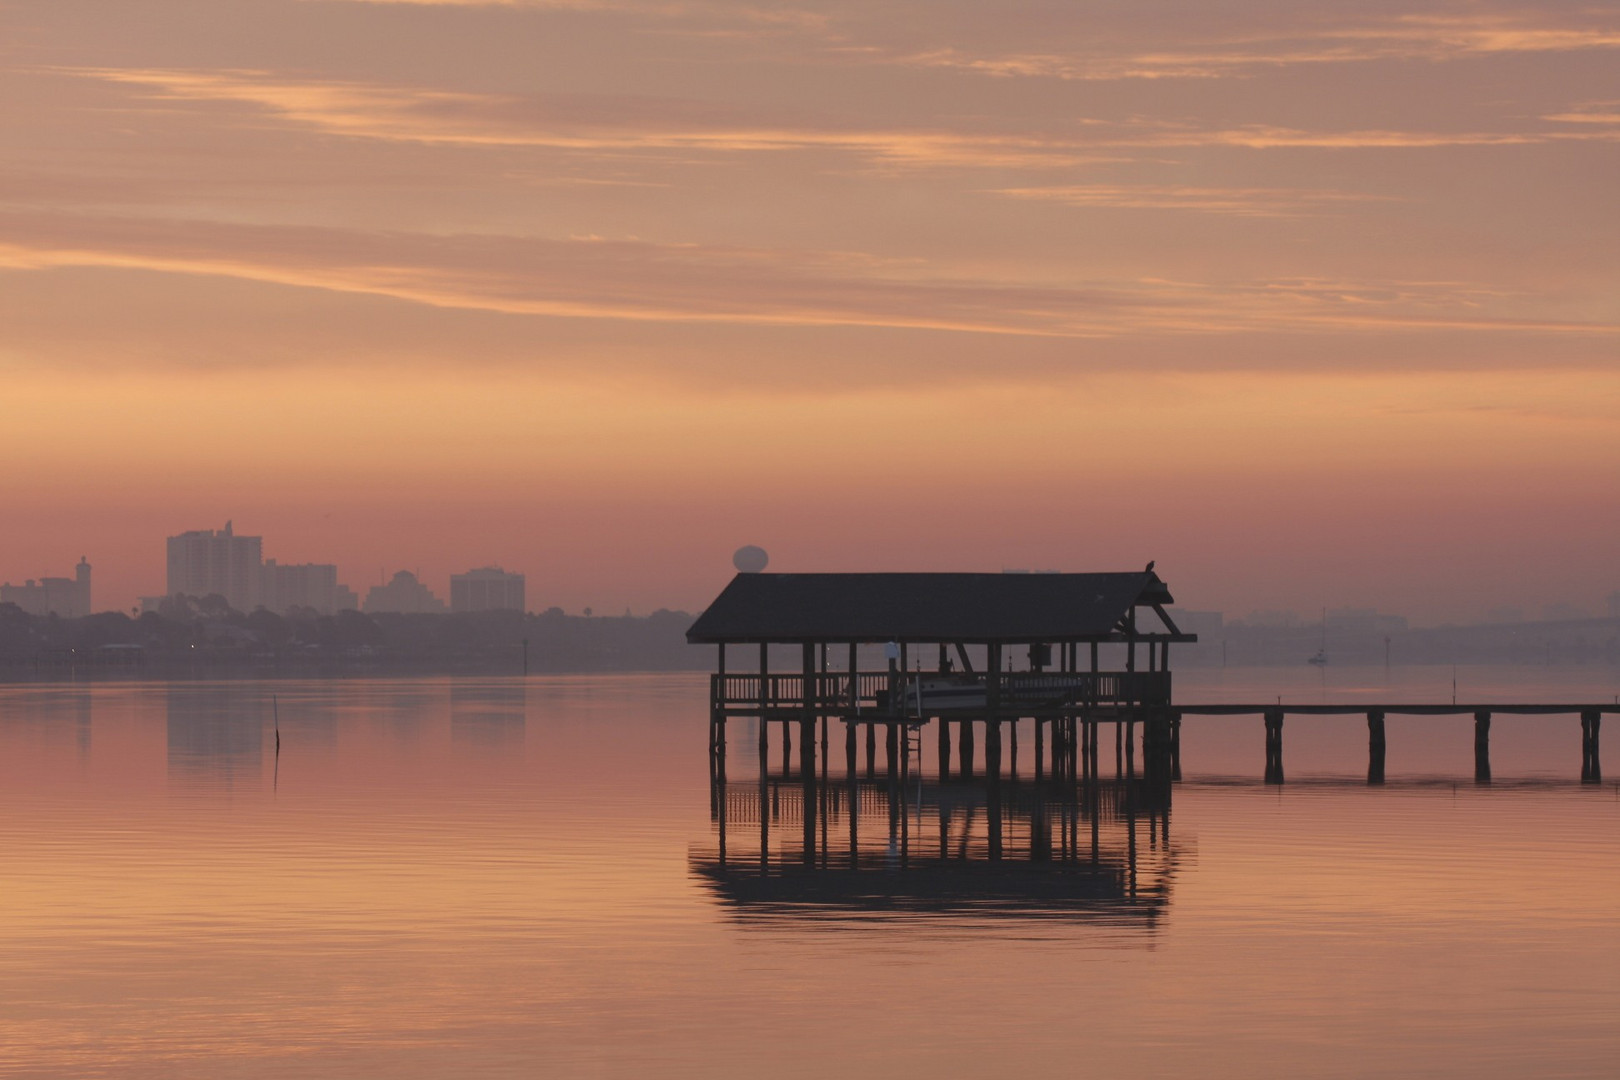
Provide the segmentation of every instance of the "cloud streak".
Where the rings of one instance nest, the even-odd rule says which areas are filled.
[[[1339,211],[1355,204],[1394,201],[1388,198],[1346,192],[1269,188],[1221,188],[1184,185],[1120,184],[1080,184],[996,189],[992,193],[1017,199],[1052,202],[1069,206],[1101,209],[1168,210],[1258,218],[1280,218],[1312,216]]]
[[[929,67],[954,68],[999,77],[1029,77],[1079,81],[1102,81],[1247,77],[1278,68],[1402,61],[1444,62],[1483,57],[1620,49],[1620,24],[1612,21],[1590,25],[1555,25],[1517,14],[1494,13],[1467,16],[1412,14],[1374,25],[1302,29],[1290,34],[1241,36],[1178,49],[1136,50],[1124,45],[1111,52],[1027,52],[979,53],[953,45],[888,56],[891,62]]]
[[[832,153],[891,168],[1057,169],[1102,162],[1121,152],[1183,148],[1308,149],[1414,149],[1474,146],[1512,147],[1564,141],[1613,141],[1617,135],[1595,118],[1571,129],[1571,114],[1548,118],[1564,126],[1513,131],[1315,130],[1261,123],[1215,126],[1139,118],[1116,121],[1085,117],[1066,120],[1067,133],[834,127],[739,120],[702,107],[605,98],[557,100],[346,82],[288,80],[264,72],[88,69],[73,74],[130,87],[156,101],[241,105],[272,121],[350,138],[448,147],[543,150],[600,157],[657,156],[676,160],[696,154],[719,158],[761,154]]]
[[[982,335],[1074,339],[1245,333],[1474,331],[1610,337],[1620,334],[1617,324],[1528,317],[1511,313],[1518,299],[1460,283],[1365,283],[1302,279],[1225,284],[1159,280],[1039,285],[942,275],[927,266],[838,252],[797,252],[586,239],[542,240],[476,235],[440,236],[61,215],[0,215],[0,266],[21,269],[99,267],[219,276],[390,298],[428,306],[558,318],[780,327],[860,327]]]

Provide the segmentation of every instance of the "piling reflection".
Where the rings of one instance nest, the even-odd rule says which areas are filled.
[[[753,919],[863,918],[910,912],[971,919],[1008,917],[1094,919],[1151,931],[1168,903],[1177,860],[1168,805],[1147,809],[1141,779],[1000,776],[944,779],[909,769],[894,769],[888,777],[814,775],[807,783],[802,771],[768,772],[738,782],[717,774],[711,790],[711,843],[692,851],[691,870],[735,916]]]

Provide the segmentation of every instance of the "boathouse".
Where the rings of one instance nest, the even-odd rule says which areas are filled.
[[[1018,720],[1033,720],[1036,740],[1036,770],[1043,767],[1049,737],[1053,772],[1077,766],[1094,770],[1098,724],[1115,724],[1129,753],[1133,724],[1144,723],[1144,780],[1168,784],[1174,767],[1170,646],[1198,640],[1180,630],[1167,610],[1174,603],[1167,586],[1151,569],[1127,573],[987,574],[987,573],[739,573],[688,630],[688,641],[717,646],[717,669],[711,681],[711,750],[722,757],[730,717],[753,717],[759,720],[761,763],[771,723],[780,722],[786,767],[793,725],[799,725],[800,771],[807,780],[815,773],[817,733],[825,762],[828,720],[843,720],[851,772],[856,758],[857,729],[864,726],[870,771],[878,728],[884,729],[891,769],[898,758],[903,769],[911,758],[911,741],[935,724],[943,776],[951,763],[951,729],[956,728],[961,772],[972,773],[976,727],[984,734],[984,775],[998,777],[1003,754],[1003,731],[1015,740]],[[883,666],[861,670],[862,646],[885,652]],[[792,665],[780,665],[781,652],[798,653]],[[897,755],[898,740],[906,739],[906,753]],[[774,650],[780,666],[788,670],[771,670]]]

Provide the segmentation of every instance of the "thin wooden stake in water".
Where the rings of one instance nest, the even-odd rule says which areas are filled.
[[[275,738],[275,753],[273,765],[273,792],[279,789],[279,754],[281,742],[279,732],[279,711],[276,695],[272,694],[273,721]]]

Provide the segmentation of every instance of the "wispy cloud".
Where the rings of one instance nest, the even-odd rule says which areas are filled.
[[[1299,217],[1334,212],[1352,204],[1393,201],[1387,198],[1345,192],[1271,188],[1230,188],[1175,185],[1080,184],[995,189],[993,193],[1019,199],[1044,201],[1089,208],[1171,210],[1248,217]]]
[[[1303,28],[1288,34],[1242,36],[1178,48],[1139,50],[1124,46],[1108,51],[1075,50],[984,53],[953,45],[889,55],[892,62],[963,69],[1000,77],[1037,77],[1067,80],[1198,79],[1253,75],[1268,69],[1305,65],[1346,64],[1396,60],[1438,62],[1497,55],[1620,49],[1620,20],[1585,25],[1551,25],[1523,15],[1483,14],[1475,16],[1410,15],[1374,25]]]
[[[944,275],[929,264],[878,259],[856,253],[788,251],[588,239],[542,240],[476,235],[446,236],[37,214],[0,215],[0,265],[14,268],[103,267],[218,276],[386,297],[428,306],[564,318],[776,326],[842,326],[1010,336],[1070,338],[1319,331],[1499,331],[1614,336],[1617,324],[1525,317],[1523,299],[1456,282],[1364,282],[1299,279],[1230,284],[1154,280],[1042,285]]]
[[[264,72],[125,69],[83,69],[74,74],[137,88],[144,95],[166,102],[235,103],[274,121],[352,138],[443,146],[541,149],[597,156],[660,155],[673,158],[797,152],[835,153],[886,168],[980,168],[1047,169],[1099,163],[1122,151],[1187,147],[1236,147],[1250,149],[1429,148],[1463,146],[1515,146],[1569,140],[1609,141],[1615,134],[1592,122],[1586,130],[1532,128],[1518,131],[1310,130],[1266,124],[1208,126],[1144,118],[1069,118],[1064,132],[1016,131],[999,132],[822,126],[765,121],[672,102],[603,98],[546,99],[361,83],[287,79]]]
[[[263,72],[94,69],[79,74],[141,88],[160,100],[240,103],[290,123],[350,137],[427,144],[493,147],[523,147],[599,153],[661,152],[725,154],[817,150],[846,152],[890,165],[933,166],[1054,166],[1080,163],[1084,146],[1034,135],[892,130],[848,130],[741,123],[726,117],[679,116],[667,104],[632,101],[615,103],[604,100],[549,102],[529,98],[367,84],[287,80]]]

